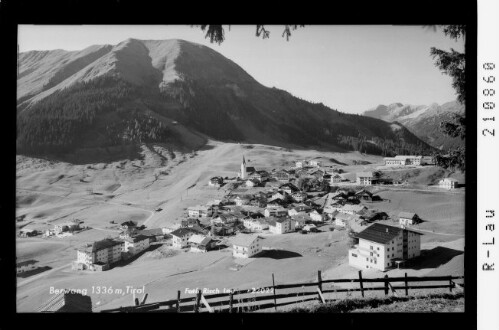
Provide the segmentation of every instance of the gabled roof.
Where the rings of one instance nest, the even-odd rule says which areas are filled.
[[[255,167],[246,167],[246,171],[249,173],[253,172],[257,172],[256,171]]]
[[[404,229],[392,226],[390,226],[378,223],[374,223],[374,224],[370,226],[355,236],[360,239],[364,239],[378,243],[383,244],[387,243],[399,235]],[[421,233],[413,231],[410,232],[422,235]]]
[[[373,177],[373,173],[371,172],[358,172],[357,175],[358,179],[360,177]]]
[[[116,245],[124,244],[124,242],[123,241],[107,238],[109,239],[105,239],[98,241],[94,242],[89,249],[85,248],[86,251],[90,251],[95,252],[104,249],[112,247]]]
[[[295,184],[290,183],[286,183],[281,185],[280,184],[279,189],[282,189],[284,187],[288,187],[294,192],[299,191],[299,188],[294,185]]]
[[[197,206],[188,207],[188,210],[198,211],[202,210],[200,211],[207,211],[211,208],[210,206],[200,205],[195,205]]]
[[[208,237],[202,235],[196,234],[192,236],[191,236],[188,241],[189,242],[198,244],[202,244],[204,240]],[[210,240],[206,241],[209,242],[209,241]]]
[[[135,221],[126,221],[120,224],[123,226],[137,226],[137,222]]]
[[[192,228],[180,228],[170,233],[172,236],[181,237],[188,235],[190,233],[196,233],[196,231],[191,229]]]
[[[126,241],[135,243],[136,242],[142,241],[148,239],[149,239],[149,237],[144,235],[137,235],[137,236],[125,238]]]
[[[444,181],[457,182],[459,181],[453,178],[445,178],[440,181]]]
[[[374,194],[369,191],[365,189],[363,189],[355,193],[355,195],[368,194],[366,195],[372,196],[374,196],[372,195]]]
[[[399,214],[399,218],[405,218],[412,219],[415,215],[416,217],[416,214],[412,212],[400,212]]]
[[[288,209],[287,209],[283,207],[267,207],[266,209],[270,210],[268,211],[283,212],[288,212]]]
[[[336,219],[347,221],[349,221],[353,220],[353,221],[361,219],[360,218],[360,216],[356,215],[346,214],[342,213],[338,213],[333,217]]]
[[[138,231],[138,235],[149,236],[158,236],[163,235],[163,233],[161,228],[154,228],[152,229],[146,229]]]
[[[257,235],[242,234],[238,236],[237,236],[232,240],[232,244],[235,245],[239,246],[248,247],[257,239],[263,239],[262,237]]]
[[[342,208],[343,211],[348,211],[359,212],[368,207],[365,206],[360,204],[355,205],[349,204],[345,205]]]

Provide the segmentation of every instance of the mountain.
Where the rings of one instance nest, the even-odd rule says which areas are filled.
[[[21,53],[19,57],[17,128],[17,147],[19,153],[63,154],[80,149],[122,147],[139,143],[170,143],[188,148],[197,148],[207,137],[223,141],[234,141],[304,148],[313,147],[339,151],[352,150],[383,155],[429,152],[433,149],[401,125],[391,125],[382,120],[340,112],[329,108],[320,103],[310,103],[279,89],[263,86],[234,62],[208,47],[182,40],[146,40],[128,39],[118,44],[93,46],[80,51],[33,51]]]
[[[445,135],[440,131],[439,126],[442,121],[452,121],[454,114],[459,114],[464,115],[465,111],[465,107],[457,101],[452,101],[439,105],[435,103],[428,106],[422,105],[417,106],[409,105],[404,105],[400,103],[395,103],[387,106],[380,105],[370,110],[364,112],[364,116],[380,119],[389,122],[396,122],[403,125],[422,140],[434,147],[443,150],[448,150],[455,147],[464,146],[464,141],[459,138],[452,138]]]

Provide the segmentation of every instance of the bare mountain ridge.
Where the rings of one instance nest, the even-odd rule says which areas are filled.
[[[440,122],[452,120],[454,114],[465,114],[465,107],[457,101],[452,101],[439,105],[436,103],[429,105],[405,105],[401,103],[395,103],[388,105],[380,105],[375,108],[364,112],[364,116],[380,119],[389,122],[396,122],[403,125],[421,139],[436,148],[443,150],[447,150],[459,146],[463,146],[465,142],[458,138],[453,138],[446,136],[439,131]]]
[[[278,145],[288,147],[314,147],[340,151],[353,150],[381,154],[405,152],[420,152],[432,149],[403,127],[394,131],[385,121],[362,116],[346,114],[329,108],[320,103],[306,102],[285,91],[261,85],[237,64],[210,48],[182,40],[146,40],[128,39],[116,45],[91,46],[81,51],[66,52],[62,50],[21,53],[19,58],[18,129],[18,146],[20,150],[46,150],[56,146],[60,152],[85,147],[110,146],[147,140],[151,142],[161,142],[159,136],[177,140],[172,122],[176,120],[183,129],[196,134],[220,140]],[[149,127],[161,126],[154,135],[144,131],[143,122]],[[44,130],[47,134],[42,137],[37,136]],[[150,123],[151,115],[158,122]],[[56,121],[61,128],[52,127]]]

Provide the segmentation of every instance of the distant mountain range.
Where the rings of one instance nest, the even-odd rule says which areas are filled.
[[[411,105],[404,105],[401,103],[395,103],[388,105],[380,105],[373,109],[364,112],[364,116],[380,119],[389,122],[395,122],[400,123],[425,142],[438,149],[445,150],[459,146],[464,146],[464,141],[459,138],[452,138],[445,135],[439,130],[439,126],[442,121],[447,121],[452,120],[454,114],[465,114],[465,107],[457,101],[453,101],[439,105],[435,103],[428,106],[422,105],[417,106]]]
[[[358,150],[364,152],[383,155],[430,152],[434,149],[401,125],[393,125],[379,119],[339,112],[320,103],[311,103],[298,98],[283,90],[263,86],[235,63],[208,47],[182,40],[146,40],[128,39],[118,44],[93,46],[80,51],[29,51],[19,55],[17,145],[19,153],[56,154],[71,152],[84,148],[107,148],[147,142],[175,143],[190,148],[195,148],[208,138],[224,141],[267,144],[287,147],[310,148],[324,148],[334,151]]]

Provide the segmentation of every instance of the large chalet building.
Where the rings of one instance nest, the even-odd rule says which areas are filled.
[[[122,259],[122,255],[125,245],[124,241],[113,239],[105,239],[103,240],[94,242],[82,247],[77,250],[77,259],[73,267],[78,269],[101,270],[107,270],[115,263]]]
[[[362,269],[368,269],[372,268],[383,271],[394,267],[399,263],[420,256],[420,237],[421,233],[397,227],[375,223],[356,235],[359,240],[359,244],[349,251],[349,264],[354,267]]]

